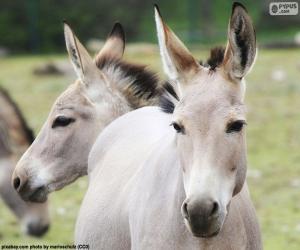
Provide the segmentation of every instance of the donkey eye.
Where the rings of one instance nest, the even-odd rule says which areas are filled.
[[[64,127],[69,125],[70,123],[75,122],[75,119],[74,118],[70,118],[63,116],[58,116],[54,121],[52,125],[52,128],[59,127]]]
[[[178,133],[184,133],[184,127],[181,125],[175,122],[174,121],[171,125],[172,127],[173,125],[173,127],[176,131]]]
[[[242,120],[238,120],[228,124],[227,128],[226,133],[238,132],[242,130],[243,126],[247,123],[246,122]]]

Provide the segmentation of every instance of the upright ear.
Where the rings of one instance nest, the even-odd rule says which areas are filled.
[[[256,37],[254,28],[250,17],[247,12],[246,8],[242,5],[238,3],[234,3],[232,9],[232,13],[228,29],[228,41],[227,46],[225,52],[224,61],[224,65],[225,69],[231,78],[242,79],[249,71],[254,62],[256,53]]]
[[[114,24],[113,28],[106,41],[103,47],[96,56],[95,60],[97,65],[97,62],[106,57],[110,58],[121,59],[124,53],[125,45],[125,34],[123,28],[121,24],[117,22],[117,23]]]
[[[80,80],[86,84],[88,84],[93,81],[94,77],[99,73],[99,71],[93,60],[87,51],[74,34],[72,30],[68,24],[64,22],[64,31],[66,46],[71,62],[77,75]]]
[[[189,77],[196,72],[201,68],[199,64],[184,45],[179,39],[172,31],[163,21],[159,10],[156,4],[154,8],[155,14],[155,18],[158,40],[160,51],[161,56],[165,73],[166,73],[171,80],[179,79],[186,83]]]

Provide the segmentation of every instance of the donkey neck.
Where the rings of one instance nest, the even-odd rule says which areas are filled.
[[[186,239],[187,231],[181,215],[181,205],[185,198],[182,176],[182,171],[176,151],[176,144],[173,132],[170,127],[170,132],[168,132],[158,141],[152,146],[152,151],[147,158],[143,161],[142,168],[135,178],[136,182],[132,196],[134,199],[134,205],[135,211],[130,216],[130,220],[138,223],[142,221],[142,225],[133,228],[138,228],[138,230],[133,232],[133,237],[139,239],[144,235],[157,233],[157,240],[163,239],[167,242],[174,242],[174,234],[177,238],[176,241],[182,242]],[[162,243],[157,242],[153,245],[161,245]],[[145,214],[146,209],[148,212]]]
[[[120,91],[113,86],[106,86],[105,90],[103,91],[99,100],[94,101],[95,106],[97,110],[97,115],[101,121],[102,124],[102,128],[106,127],[110,122],[122,115],[133,110],[132,106],[130,104]],[[111,83],[111,79],[107,79],[110,81]]]

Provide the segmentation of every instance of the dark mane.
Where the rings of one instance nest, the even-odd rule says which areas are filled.
[[[162,111],[166,113],[171,114],[173,113],[176,105],[174,103],[179,101],[179,98],[175,90],[171,84],[167,82],[166,83],[164,87],[164,92],[161,96],[159,105]]]
[[[7,102],[13,109],[16,115],[19,119],[21,125],[23,129],[23,131],[29,144],[30,144],[35,140],[34,135],[32,130],[28,125],[23,115],[18,106],[13,100],[9,94],[5,89],[0,86],[0,94],[4,97]]]
[[[210,56],[207,60],[206,63],[200,62],[201,65],[210,68],[210,70],[214,70],[222,64],[224,57],[225,52],[225,48],[221,46],[220,47],[216,47],[211,49],[210,52]]]
[[[223,47],[216,47],[210,50],[210,56],[207,62],[210,66],[211,69],[213,70],[218,67],[222,64],[224,58],[225,48]]]
[[[106,57],[96,62],[97,67],[104,72],[112,69],[115,73],[119,71],[121,75],[119,80],[118,87],[121,88],[123,94],[133,108],[137,108],[150,105],[158,105],[160,97],[165,90],[167,84],[161,81],[156,74],[146,68],[146,66],[142,65],[131,64],[124,61]]]

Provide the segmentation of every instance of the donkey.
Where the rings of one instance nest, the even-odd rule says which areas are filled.
[[[4,202],[21,222],[23,231],[28,235],[37,236],[41,236],[46,233],[49,227],[49,215],[47,202],[43,203],[33,203],[25,202],[20,198],[18,194],[11,185],[11,177],[17,160],[21,155],[27,149],[34,139],[33,133],[28,126],[18,107],[9,95],[4,89],[0,88],[0,195]]]
[[[76,226],[75,237],[76,244],[89,244],[91,249],[239,249],[261,249],[260,230],[245,180],[246,176],[245,109],[244,101],[245,83],[244,78],[254,63],[256,52],[256,41],[254,28],[245,8],[240,4],[234,2],[228,30],[228,43],[226,49],[213,51],[209,68],[200,64],[171,30],[163,21],[156,6],[155,17],[160,51],[165,72],[175,85],[177,95],[166,93],[162,100],[161,109],[156,107],[147,107],[128,113],[111,123],[98,137],[89,156],[89,186],[81,207]]]
[[[121,25],[116,23],[103,47],[93,60],[67,24],[65,22],[64,29],[67,50],[78,79],[75,83],[71,84],[56,100],[46,121],[34,142],[21,158],[16,167],[13,177],[14,186],[24,200],[39,202],[45,201],[50,192],[58,190],[75,181],[79,177],[87,174],[87,161],[90,150],[98,134],[113,120],[125,113],[144,106],[159,104],[159,98],[166,88],[170,88],[169,84],[160,81],[156,75],[148,70],[145,66],[131,64],[122,60],[125,44],[125,35]]]

